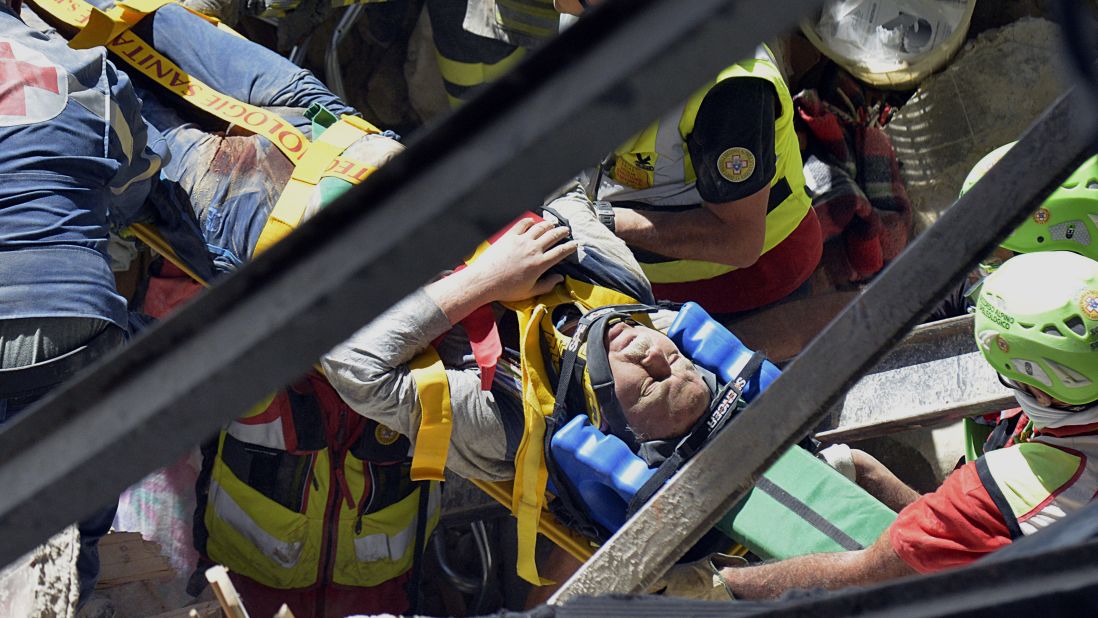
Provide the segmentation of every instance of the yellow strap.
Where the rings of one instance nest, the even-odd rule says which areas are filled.
[[[411,469],[411,480],[444,480],[443,472],[448,452],[452,427],[452,414],[449,388],[444,365],[436,350],[431,346],[409,363],[419,399],[421,412],[420,425],[417,434]]]
[[[291,124],[275,114],[223,94],[184,72],[181,68],[147,44],[129,30],[131,19],[135,24],[143,15],[138,9],[146,6],[163,5],[162,0],[137,0],[125,9],[117,7],[109,14],[99,10],[82,0],[27,0],[32,7],[79,31],[70,42],[70,46],[79,49],[104,44],[115,56],[162,86],[198,108],[227,122],[269,139],[292,161],[299,162],[309,148],[309,140]]]
[[[315,186],[291,179],[283,191],[271,212],[257,241],[253,254],[257,255],[267,250],[291,232],[298,224],[311,196]]]
[[[515,456],[515,475],[512,511],[517,520],[517,569],[520,577],[538,586],[549,583],[539,576],[535,558],[536,536],[545,502],[545,492],[548,475],[544,460],[545,417],[552,413],[553,393],[543,381],[543,373],[539,368],[545,367],[540,344],[542,318],[549,311],[545,304],[537,304],[518,312],[522,381],[522,392],[525,426],[523,436]]]
[[[378,168],[365,165],[351,159],[346,159],[339,157],[335,157],[329,164],[325,171],[321,174],[321,178],[329,177],[333,177],[341,179],[352,184],[358,184],[373,173]]]
[[[194,280],[207,288],[210,284],[202,278],[185,264],[178,256],[167,241],[163,238],[155,228],[146,224],[134,223],[129,228],[134,235]]]
[[[580,562],[584,562],[591,557],[594,551],[592,543],[587,539],[563,525],[552,513],[545,509],[541,515],[538,532],[566,551]],[[513,492],[513,483],[509,481],[491,482],[473,479],[474,484],[492,498],[502,505],[509,508],[511,504]]]
[[[300,224],[316,185],[323,176],[335,176],[356,184],[362,181],[353,175],[358,174],[364,179],[372,172],[372,168],[355,163],[342,174],[338,172],[347,161],[338,156],[356,140],[366,134],[381,133],[378,129],[364,120],[350,116],[343,116],[339,121],[327,128],[321,136],[309,146],[308,150],[296,166],[290,180],[270,213],[258,240],[254,251],[256,255],[267,250],[287,235]]]

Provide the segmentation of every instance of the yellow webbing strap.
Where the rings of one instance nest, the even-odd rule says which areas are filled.
[[[538,575],[535,555],[536,537],[545,503],[545,493],[548,474],[544,460],[545,417],[552,414],[553,390],[544,380],[544,371],[534,369],[545,367],[540,343],[542,318],[548,315],[548,306],[538,303],[518,312],[522,377],[522,394],[525,422],[523,436],[515,456],[515,478],[511,509],[517,520],[517,568],[519,576],[536,586],[550,583]]]
[[[209,288],[209,283],[202,278],[184,263],[178,256],[167,241],[162,237],[156,229],[146,224],[134,223],[129,228],[135,237],[139,239],[194,280],[204,286]]]
[[[546,509],[541,516],[538,530],[541,534],[566,551],[580,562],[584,562],[591,557],[595,548],[589,540],[561,524],[555,516]],[[473,479],[474,484],[492,498],[502,505],[509,508],[511,503],[513,492],[513,483],[509,481],[492,482]]]
[[[426,350],[409,363],[419,399],[421,412],[420,425],[417,434],[410,475],[413,480],[444,480],[444,469],[448,451],[452,426],[452,414],[449,387],[444,365],[435,348],[430,346]]]
[[[564,303],[576,303],[586,311],[598,307],[617,304],[633,304],[638,302],[628,295],[603,287],[566,277],[565,282],[534,301],[523,303],[507,303],[508,307],[516,311],[519,325],[521,366],[523,383],[524,433],[515,457],[515,477],[512,511],[517,520],[517,566],[520,577],[536,585],[545,585],[537,572],[535,557],[536,538],[545,504],[545,492],[548,473],[544,457],[545,417],[552,414],[556,395],[547,380],[546,362],[540,345],[543,329],[553,329],[550,317],[553,308]],[[636,316],[649,326],[647,316]]]
[[[292,161],[299,162],[309,148],[309,140],[291,124],[275,114],[243,102],[219,92],[188,74],[129,30],[130,26],[144,16],[142,9],[150,7],[158,8],[167,3],[162,0],[141,0],[127,3],[127,8],[116,7],[108,14],[81,0],[27,0],[33,8],[78,31],[70,42],[71,47],[78,49],[104,45],[121,60],[194,106],[229,123],[269,139]]]
[[[377,169],[376,167],[368,166],[353,160],[337,157],[330,162],[325,171],[321,174],[321,178],[328,177],[333,177],[341,179],[352,184],[356,184],[360,183]]]
[[[339,169],[332,166],[339,161],[347,161],[338,158],[343,151],[364,134],[381,133],[378,129],[363,119],[344,115],[340,120],[325,130],[298,162],[289,181],[269,215],[255,247],[254,254],[258,254],[268,249],[287,235],[300,223],[316,185],[324,175],[337,176],[356,184],[360,181],[351,176],[346,177],[335,173]],[[371,172],[362,172],[363,179]],[[365,170],[366,166],[353,164]]]

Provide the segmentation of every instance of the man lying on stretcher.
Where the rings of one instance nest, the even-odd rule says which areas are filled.
[[[520,574],[536,583],[542,583],[532,563],[532,549],[522,537],[523,516],[538,520],[546,488],[556,498],[550,508],[570,526],[597,540],[604,540],[742,407],[776,377],[778,369],[747,349],[695,305],[688,304],[675,313],[659,311],[660,320],[674,319],[664,332],[651,327],[650,317],[658,312],[639,267],[623,243],[598,222],[579,190],[549,204],[571,228],[532,218],[521,219],[491,245],[483,245],[466,267],[423,287],[324,356],[321,363],[331,383],[353,409],[412,438],[422,466],[413,465],[413,474],[432,479],[430,467],[442,463],[466,479],[514,480],[513,512],[520,521]],[[498,354],[484,354],[484,342],[485,322],[498,328]],[[639,459],[647,474],[616,474]]]

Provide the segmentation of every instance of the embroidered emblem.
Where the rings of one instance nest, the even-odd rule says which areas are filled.
[[[996,336],[996,344],[999,349],[1004,353],[1009,353],[1010,349],[1009,343],[1001,336]]]
[[[1080,308],[1089,320],[1098,320],[1098,291],[1089,290],[1083,293],[1080,298],[1079,303]]]
[[[734,147],[726,150],[718,157],[717,164],[718,171],[722,177],[731,182],[737,183],[742,182],[751,177],[755,168],[755,157],[748,149],[740,147]]]
[[[381,424],[378,424],[375,430],[375,437],[378,443],[385,446],[395,443],[400,437],[399,433]]]
[[[1045,224],[1049,221],[1050,217],[1050,211],[1046,208],[1038,208],[1032,216],[1033,221],[1038,224]]]

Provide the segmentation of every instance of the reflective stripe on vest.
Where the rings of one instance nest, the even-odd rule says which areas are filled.
[[[698,110],[706,94],[717,82],[738,77],[751,77],[764,79],[774,85],[781,111],[775,122],[776,173],[770,184],[773,199],[768,208],[762,254],[771,250],[795,230],[812,204],[803,188],[805,184],[798,139],[793,126],[793,103],[787,87],[768,49],[762,46],[754,59],[743,61],[722,71],[713,82],[697,91],[685,102],[633,137],[615,151],[615,161],[611,176],[601,187],[598,198],[616,202],[634,201],[670,208],[699,205],[703,201],[696,188],[696,177],[685,139],[692,133]],[[652,283],[672,283],[709,279],[735,270],[733,266],[694,260],[669,260],[641,264]]]
[[[518,34],[529,39],[540,40],[547,39],[557,34],[559,27],[560,15],[553,7],[553,2],[546,0],[496,0],[496,6],[498,23],[502,29]]]
[[[463,62],[445,57],[436,48],[436,55],[449,102],[453,109],[474,97],[481,87],[498,79],[519,63],[526,56],[526,48],[516,47],[510,54],[494,63]]]
[[[403,528],[394,534],[378,533],[355,538],[354,543],[356,557],[361,562],[373,562],[381,560],[387,560],[394,561],[402,559],[407,553],[413,549],[417,521],[414,519]],[[439,485],[431,483],[428,501],[427,516],[429,521],[436,520],[440,516],[441,496]],[[418,500],[418,492],[411,495]]]
[[[1088,504],[1098,491],[1098,436],[1084,436],[1061,438],[1040,436],[1029,442],[987,453],[975,464],[985,487],[1000,510],[1013,535],[1030,535],[1054,523]]]
[[[286,541],[280,540],[263,530],[216,480],[211,480],[209,492],[210,507],[216,515],[249,541],[265,556],[283,568],[293,569],[300,561],[303,545],[302,541]]]
[[[230,423],[226,430],[228,434],[243,442],[280,450],[287,450],[282,418],[278,415],[266,414],[275,401],[276,397],[286,397],[281,393],[266,398],[243,415]]]

